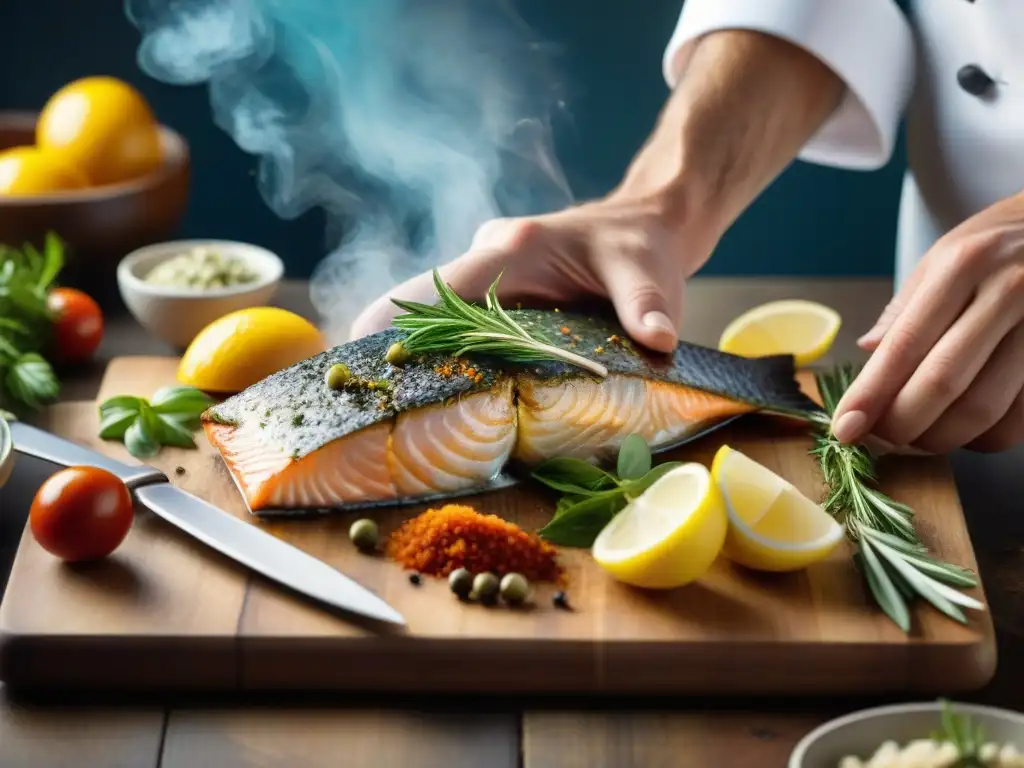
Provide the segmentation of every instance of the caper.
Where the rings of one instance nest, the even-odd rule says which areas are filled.
[[[523,576],[517,573],[508,573],[501,579],[500,586],[500,595],[503,600],[510,605],[519,605],[526,601],[529,594],[529,583]]]
[[[361,519],[354,522],[349,529],[349,535],[350,539],[357,548],[365,552],[369,552],[376,549],[379,541],[379,532],[377,524],[373,520],[367,519]]]
[[[498,578],[494,574],[487,572],[478,574],[474,577],[471,598],[482,603],[488,603],[493,602],[499,591],[500,587]]]
[[[326,375],[325,380],[328,387],[335,390],[341,389],[346,382],[351,378],[351,373],[348,367],[342,363],[338,363],[331,366]]]
[[[396,342],[390,345],[386,353],[385,358],[389,364],[397,367],[402,365],[409,360],[410,355],[405,345],[401,342]]]
[[[448,580],[451,591],[459,597],[465,599],[469,597],[473,589],[474,583],[474,577],[466,568],[460,568],[453,571],[449,576]]]

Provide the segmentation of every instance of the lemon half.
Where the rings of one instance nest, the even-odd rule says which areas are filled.
[[[844,537],[845,529],[817,504],[802,494],[791,484],[764,466],[726,445],[717,452],[712,465],[712,476],[722,495],[730,526],[722,552],[728,559],[755,570],[783,572],[802,569],[827,557]]]
[[[747,311],[730,323],[720,338],[719,350],[746,357],[757,357],[781,354],[792,354],[798,367],[809,365],[824,356],[830,349],[841,326],[841,317],[836,311],[822,304],[801,300],[783,300],[764,304]]]
[[[698,463],[689,463],[669,471],[623,510],[601,531],[593,545],[592,554],[596,562],[617,580],[639,587],[665,589],[682,586],[702,576],[721,552],[728,524],[722,497],[706,468]]]
[[[276,372],[324,351],[325,343],[319,330],[307,320],[289,311],[272,307],[258,307],[236,311],[223,316],[205,327],[192,341],[179,363],[178,378],[180,383],[213,393],[237,393]]]

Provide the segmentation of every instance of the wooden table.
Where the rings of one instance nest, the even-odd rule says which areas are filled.
[[[62,702],[9,700],[0,692],[0,766],[4,768],[82,766],[101,768],[190,768],[362,766],[409,768],[769,768],[783,767],[795,743],[812,727],[837,715],[878,701],[638,701],[439,699],[228,700],[208,701],[171,700]],[[971,699],[1024,711],[1024,545],[1024,473],[1020,472],[1024,450],[996,456],[955,455],[954,467],[998,633],[999,669],[994,681]],[[688,294],[686,337],[699,343],[714,344],[727,321],[746,308],[771,299],[797,296],[826,302],[841,312],[846,322],[832,354],[835,359],[860,359],[852,340],[872,323],[890,294],[887,280],[784,280],[704,278],[694,281]],[[171,351],[145,334],[129,317],[111,318],[100,361],[65,384],[65,399],[92,398],[107,359],[122,354],[165,354]],[[0,492],[0,587],[3,587],[34,488],[11,486]],[[304,283],[289,283],[282,290],[277,303],[313,318]]]

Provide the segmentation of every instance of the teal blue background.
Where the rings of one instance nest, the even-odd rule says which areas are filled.
[[[278,219],[262,202],[253,179],[254,159],[240,151],[212,122],[205,87],[170,87],[143,76],[134,61],[139,35],[124,16],[121,0],[11,0],[0,3],[0,28],[4,50],[0,79],[0,109],[39,109],[51,93],[69,80],[92,74],[109,74],[125,79],[141,89],[160,118],[188,138],[193,158],[193,187],[182,236],[240,238],[265,245],[285,257],[290,276],[307,276],[325,250],[322,215],[314,211],[292,222]],[[681,6],[680,0],[518,0],[518,9],[539,34],[562,47],[573,124],[558,135],[558,153],[578,198],[600,195],[614,184],[650,130],[668,92],[661,76],[661,56]],[[898,196],[904,158],[902,143],[892,161],[882,171],[863,173],[794,164],[752,206],[725,237],[703,273],[741,275],[889,275],[892,270]]]

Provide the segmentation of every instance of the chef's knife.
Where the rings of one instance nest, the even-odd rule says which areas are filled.
[[[121,479],[137,501],[168,522],[232,559],[298,592],[335,607],[381,621],[404,625],[404,618],[384,601],[351,579],[317,559],[263,531],[170,484],[166,475],[156,468],[145,466],[131,466],[24,423],[17,422],[10,424],[15,451],[63,466],[93,466],[107,470]]]

